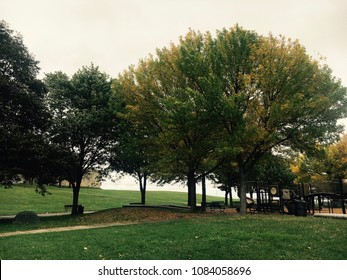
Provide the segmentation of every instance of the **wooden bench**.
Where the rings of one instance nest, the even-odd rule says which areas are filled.
[[[220,213],[224,212],[225,208],[225,204],[224,201],[214,201],[210,202],[207,202],[206,204],[206,208],[209,208],[211,212],[213,212],[217,209],[219,209]]]

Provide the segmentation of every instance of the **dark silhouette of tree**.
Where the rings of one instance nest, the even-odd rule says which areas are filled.
[[[4,184],[9,184],[20,174],[24,174],[34,178],[42,175],[42,169],[38,168],[32,169],[33,165],[41,166],[42,162],[42,154],[47,144],[44,136],[44,132],[48,125],[49,116],[46,110],[43,102],[43,98],[46,91],[44,85],[37,77],[39,71],[38,62],[29,52],[24,44],[21,36],[10,29],[6,22],[0,20],[0,181]]]
[[[102,172],[105,168],[110,157],[110,150],[116,139],[116,120],[114,112],[110,109],[110,79],[106,74],[99,71],[98,67],[92,66],[80,68],[70,79],[66,74],[59,72],[48,74],[45,79],[49,92],[47,98],[48,106],[53,116],[53,123],[50,130],[50,140],[61,148],[67,155],[64,159],[66,166],[63,176],[71,183],[73,190],[73,201],[72,214],[78,214],[78,205],[79,193],[83,176],[89,172],[95,170]]]

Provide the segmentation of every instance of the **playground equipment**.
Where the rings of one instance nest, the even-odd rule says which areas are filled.
[[[247,195],[247,207],[250,213],[266,213],[277,212],[284,213],[289,210],[290,213],[292,210],[291,202],[297,197],[294,191],[286,188],[281,188],[280,184],[276,183],[272,183],[270,184],[266,182],[256,181],[246,181]]]
[[[317,211],[319,212],[326,211],[330,213],[334,213],[337,209],[341,208],[343,214],[346,214],[347,192],[347,180],[341,180],[338,182],[312,182],[308,184],[303,184],[303,187],[308,193],[304,196],[305,200],[308,204],[308,211],[313,214]]]
[[[317,211],[327,211],[331,214],[338,209],[341,209],[344,214],[346,213],[347,193],[347,181],[333,182],[317,182],[306,184],[294,185],[287,187],[282,186],[278,183],[269,183],[257,181],[246,181],[247,193],[247,207],[249,212],[254,213],[266,213],[277,212],[285,214],[293,214],[297,216],[306,216],[308,212],[313,214]]]

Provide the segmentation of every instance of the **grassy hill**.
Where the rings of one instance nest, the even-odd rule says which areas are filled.
[[[13,214],[26,210],[41,213],[64,212],[64,205],[72,203],[72,189],[68,188],[60,188],[52,186],[48,187],[49,194],[43,197],[35,192],[35,186],[27,185],[17,185],[10,189],[0,188],[0,215]],[[140,202],[140,191],[114,190],[109,190],[86,188],[82,188],[80,192],[79,203],[85,207],[85,211],[94,211],[112,208],[116,208],[131,203]],[[147,191],[147,204],[154,205],[168,204],[179,205],[186,205],[187,198],[187,194],[182,192],[156,191]],[[207,200],[221,200],[220,197],[209,196]],[[201,202],[201,195],[197,195],[197,202]]]

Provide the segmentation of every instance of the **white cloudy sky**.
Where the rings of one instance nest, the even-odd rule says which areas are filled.
[[[92,62],[113,77],[132,64],[136,64],[139,59],[145,57],[150,53],[155,53],[155,48],[167,46],[171,41],[175,42],[191,28],[196,30],[213,32],[218,29],[231,27],[237,23],[245,28],[254,30],[261,34],[267,34],[271,32],[276,35],[280,34],[299,40],[313,56],[321,54],[327,58],[327,63],[334,71],[335,76],[341,78],[344,85],[347,85],[347,1],[343,0],[0,0],[0,18],[8,22],[11,28],[21,33],[25,44],[40,62],[43,73],[61,70],[71,75],[79,68]]]
[[[326,57],[326,62],[333,70],[334,75],[342,80],[343,85],[347,86],[347,1],[343,0],[0,0],[0,18],[8,22],[10,27],[23,35],[24,43],[40,62],[41,78],[46,73],[60,70],[72,76],[82,65],[88,65],[92,62],[112,77],[116,76],[130,65],[145,57],[150,53],[154,54],[156,48],[166,46],[171,42],[177,42],[179,36],[186,34],[189,28],[204,32],[231,27],[237,23],[243,27],[265,35],[271,32],[275,35],[281,34],[299,40],[315,58],[320,54]]]

